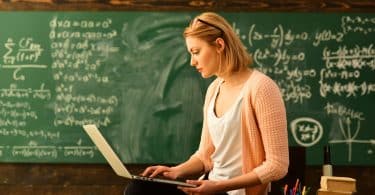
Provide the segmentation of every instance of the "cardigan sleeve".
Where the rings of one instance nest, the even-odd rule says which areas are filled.
[[[256,94],[254,98],[254,110],[258,127],[260,132],[261,139],[263,143],[265,159],[261,164],[253,169],[253,170],[258,176],[262,183],[266,183],[275,180],[280,179],[286,175],[288,170],[289,162],[287,127],[286,109],[279,89],[275,82],[268,77],[264,77],[256,88]]]

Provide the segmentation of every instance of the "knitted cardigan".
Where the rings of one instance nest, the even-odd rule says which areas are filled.
[[[246,188],[246,194],[251,195],[266,194],[269,184],[271,181],[280,179],[285,176],[288,170],[289,162],[287,126],[286,112],[284,103],[279,89],[274,81],[264,74],[254,69],[248,81],[244,87],[245,91],[241,107],[241,125],[242,147],[242,160],[243,166],[242,171],[243,175],[252,171],[257,175],[262,184],[255,186]],[[212,168],[213,164],[211,159],[211,155],[215,149],[208,130],[206,119],[208,103],[213,96],[215,89],[219,83],[219,79],[215,79],[208,88],[205,99],[204,108],[203,126],[200,143],[198,150],[193,154],[191,158],[198,158],[204,165],[205,172],[209,172]]]

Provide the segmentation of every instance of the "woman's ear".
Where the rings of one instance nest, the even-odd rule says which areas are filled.
[[[220,37],[215,40],[215,41],[217,48],[217,52],[220,53],[224,50],[225,46],[225,41],[221,38]]]

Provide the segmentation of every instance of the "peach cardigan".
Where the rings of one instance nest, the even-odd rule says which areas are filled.
[[[241,107],[241,122],[242,150],[242,160],[243,166],[242,170],[243,174],[253,171],[258,177],[263,184],[246,188],[246,195],[252,195],[265,194],[271,181],[280,179],[285,176],[288,170],[289,162],[287,126],[286,112],[284,103],[279,89],[275,82],[267,76],[254,69],[244,87],[245,91]],[[211,141],[210,135],[207,126],[206,118],[208,102],[213,96],[215,89],[219,82],[219,79],[215,79],[210,85],[207,90],[204,107],[203,125],[201,139],[199,147],[195,154],[190,158],[198,158],[204,164],[205,172],[209,172],[212,168],[213,164],[210,157],[215,149]]]

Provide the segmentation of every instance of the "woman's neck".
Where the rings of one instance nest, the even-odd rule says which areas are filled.
[[[241,86],[247,81],[253,70],[249,68],[247,68],[243,70],[238,72],[234,72],[229,74],[225,76],[220,76],[221,79],[223,79],[223,84],[229,87],[234,87]]]

